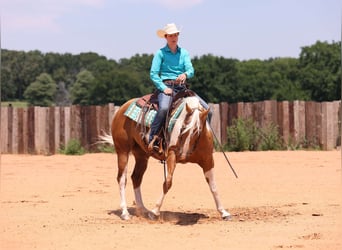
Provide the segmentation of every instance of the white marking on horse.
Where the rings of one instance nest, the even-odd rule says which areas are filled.
[[[125,187],[127,180],[127,165],[126,165],[122,175],[120,178],[119,183],[120,191],[120,195],[121,199],[120,206],[122,208],[122,212],[121,217],[122,219],[127,220],[129,219],[129,213],[127,207],[126,196],[125,191]]]
[[[189,123],[185,125],[184,121],[188,113],[188,111],[186,107],[183,109],[175,124],[170,136],[170,142],[169,147],[177,145],[180,136],[184,134],[188,133],[188,135],[185,140],[181,146],[180,152],[182,152],[181,157],[186,157],[187,154],[189,150],[189,146],[191,137],[194,135],[194,131],[198,133],[199,135],[200,131],[200,115],[199,117],[200,112],[199,111],[200,105],[199,101],[197,97],[189,97],[185,99],[185,105],[186,105],[191,109],[193,113],[191,119]]]
[[[204,173],[206,180],[209,186],[215,202],[217,209],[220,213],[223,219],[228,219],[231,217],[230,213],[226,211],[223,207],[219,198],[218,191],[217,192],[216,182],[214,176],[214,170],[213,168],[208,171]]]

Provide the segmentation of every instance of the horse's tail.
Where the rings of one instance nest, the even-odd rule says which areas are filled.
[[[100,144],[107,144],[114,145],[113,139],[111,134],[109,134],[105,132],[103,132],[103,134],[98,136],[98,140],[97,143]]]

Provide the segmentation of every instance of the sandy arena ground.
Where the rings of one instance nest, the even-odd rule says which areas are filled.
[[[2,155],[0,201],[0,249],[4,250],[21,249],[25,250],[36,249],[78,249],[82,250],[131,249],[251,249],[321,249],[327,250],[342,249],[342,192],[341,155],[340,151],[282,151],[280,152],[252,152],[228,153],[229,158],[240,178],[236,179],[229,168],[222,153],[215,152],[215,167],[218,190],[225,208],[233,214],[232,221],[222,221],[215,207],[213,199],[199,167],[193,164],[178,164],[174,178],[173,186],[165,200],[160,218],[155,222],[134,215],[133,193],[131,179],[127,184],[127,194],[130,211],[133,215],[130,221],[120,220],[119,194],[116,179],[116,154],[89,154],[82,156],[55,155],[51,156]],[[141,189],[146,207],[152,209],[161,192],[163,177],[163,165],[151,158]],[[134,162],[133,156],[130,158],[130,167]]]

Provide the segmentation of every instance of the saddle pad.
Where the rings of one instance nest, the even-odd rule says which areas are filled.
[[[142,108],[136,104],[137,98],[136,100],[132,102],[124,114],[126,116],[132,120],[140,124],[141,124],[142,114]],[[168,131],[171,132],[176,121],[184,107],[184,102],[182,102],[175,111],[172,116],[168,125]],[[150,127],[156,115],[157,111],[153,109],[150,109],[145,115],[145,120],[143,121],[145,126]]]

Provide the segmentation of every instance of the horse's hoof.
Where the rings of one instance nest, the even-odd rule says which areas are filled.
[[[148,218],[151,220],[155,221],[160,217],[152,212],[149,212],[148,214]]]
[[[130,220],[130,215],[128,214],[121,214],[120,218],[123,220]]]
[[[224,216],[221,218],[225,221],[231,221],[232,220],[232,216],[231,215],[228,215]]]

